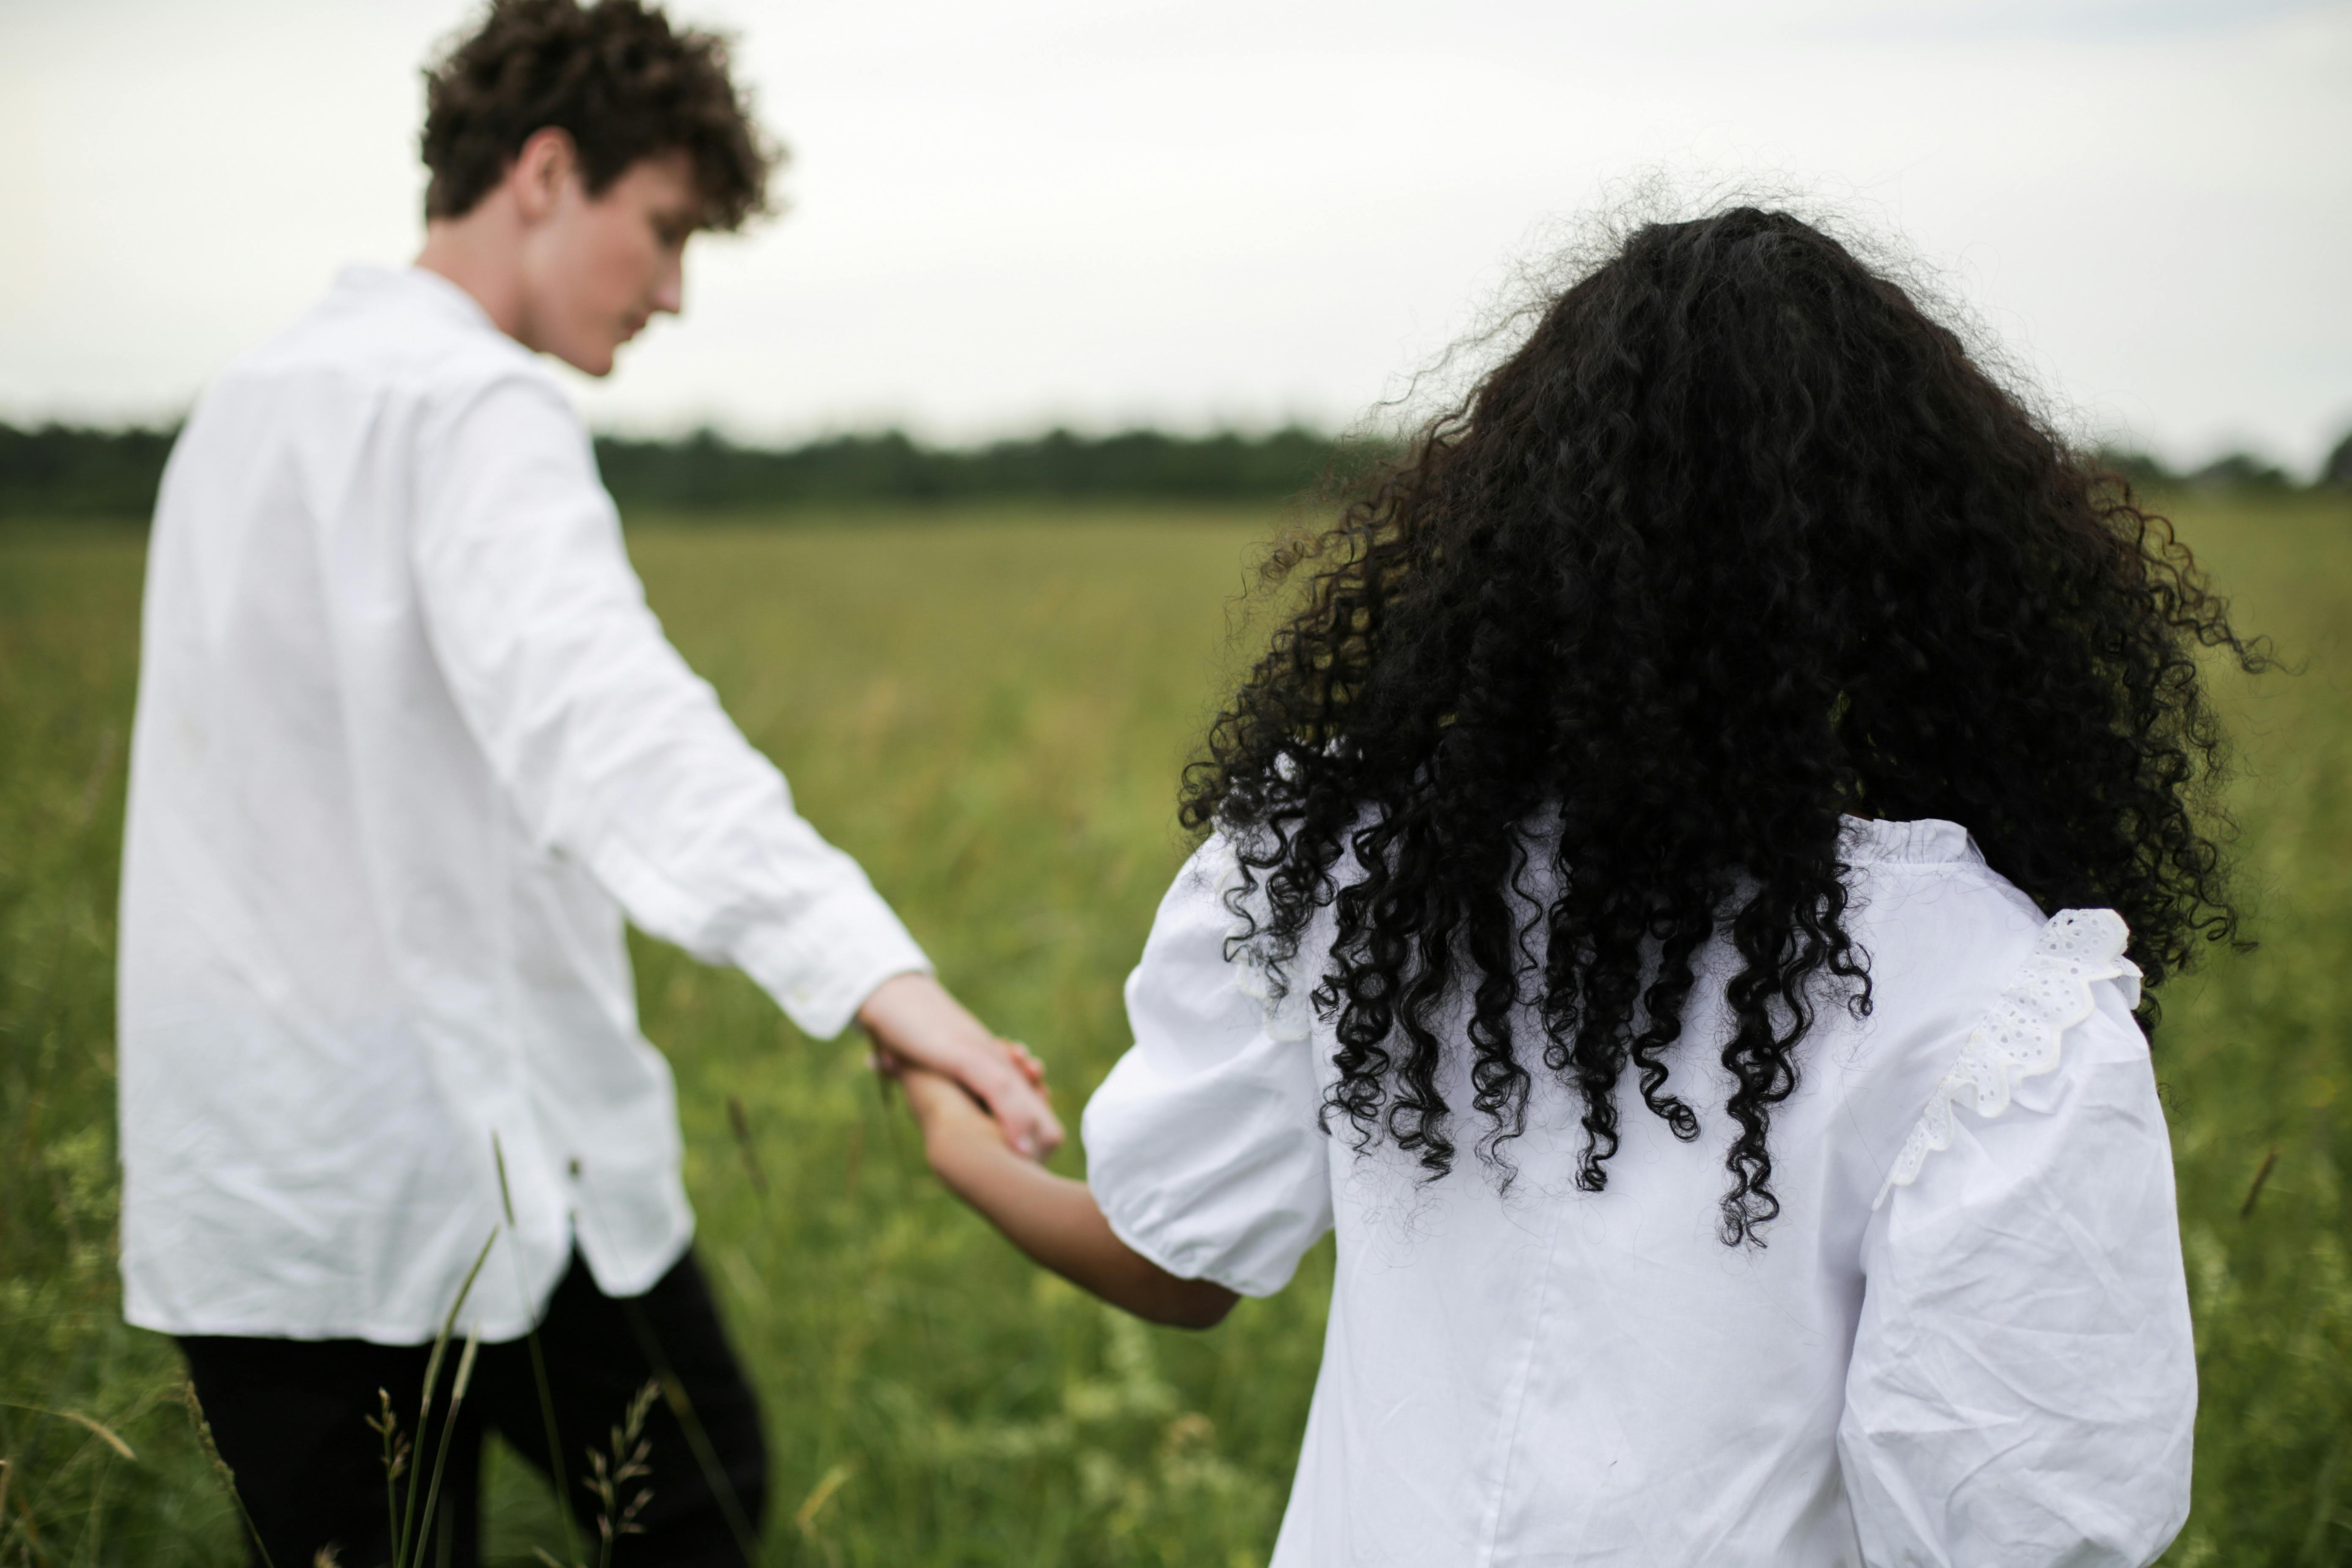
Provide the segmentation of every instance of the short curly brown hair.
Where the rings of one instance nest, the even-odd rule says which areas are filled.
[[[784,153],[756,124],[746,96],[730,79],[727,39],[712,33],[675,29],[663,12],[635,0],[604,0],[586,7],[572,0],[493,0],[486,17],[425,69],[427,107],[420,150],[431,176],[425,202],[427,219],[461,217],[494,189],[530,136],[547,127],[567,132],[577,149],[587,190],[598,195],[641,158],[682,150],[693,162],[704,199],[702,226],[732,231],[768,209],[767,179]]]

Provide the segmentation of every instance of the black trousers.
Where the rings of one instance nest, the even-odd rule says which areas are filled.
[[[527,1341],[482,1345],[456,1425],[424,1563],[473,1568],[478,1563],[480,1457],[484,1437],[493,1430],[558,1482],[580,1522],[589,1561],[597,1559],[600,1502],[587,1486],[591,1450],[609,1451],[612,1433],[647,1381],[676,1383],[654,1398],[644,1429],[650,1474],[621,1483],[618,1500],[650,1493],[614,1554],[617,1563],[737,1567],[758,1559],[744,1547],[757,1541],[766,1499],[766,1448],[755,1398],[728,1342],[705,1279],[690,1253],[641,1298],[607,1298],[575,1255],[538,1332],[551,1393],[559,1453],[550,1458],[546,1417]],[[431,1347],[191,1335],[179,1340],[213,1435],[270,1558],[280,1568],[310,1568],[323,1548],[344,1568],[379,1568],[393,1557],[381,1440],[371,1426],[384,1391],[412,1447],[410,1464],[427,1479],[443,1434],[459,1346],[446,1352],[423,1442],[415,1428]]]

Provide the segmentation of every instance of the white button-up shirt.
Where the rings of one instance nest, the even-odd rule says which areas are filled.
[[[150,547],[121,913],[119,1021],[126,1315],[166,1332],[421,1342],[434,1335],[485,1239],[501,1234],[465,1314],[491,1339],[520,1335],[577,1248],[607,1293],[642,1292],[679,1257],[691,1236],[671,1074],[638,1029],[622,921],[751,973],[809,1035],[833,1037],[880,981],[927,963],[857,867],[794,813],[786,784],[668,645],[642,595],[583,426],[551,377],[454,285],[424,270],[352,269],[291,330],[236,364],[200,400],[169,461]]]
[[[1772,1188],[1781,1205],[1761,1248],[1727,1248],[1717,1236],[1732,1084],[1716,1047],[1727,1034],[1728,943],[1706,951],[1667,1087],[1700,1113],[1702,1137],[1684,1144],[1621,1083],[1621,1145],[1600,1194],[1576,1188],[1581,1102],[1537,1063],[1531,1010],[1517,1036],[1538,1081],[1524,1135],[1504,1145],[1519,1179],[1501,1194],[1470,1150],[1481,1131],[1461,1029],[1440,1084],[1457,1114],[1457,1169],[1432,1184],[1388,1142],[1359,1159],[1343,1118],[1327,1137],[1318,1125],[1337,1040],[1307,1002],[1329,945],[1328,912],[1301,942],[1297,985],[1281,1004],[1230,948],[1232,851],[1213,838],[1169,892],[1126,994],[1137,1040],[1086,1110],[1089,1182],[1114,1231],[1167,1269],[1260,1296],[1281,1287],[1308,1244],[1337,1229],[1337,1278],[1325,1349],[1288,1510],[1272,1556],[1276,1566],[1620,1564],[1632,1568],[1860,1568],[1863,1563],[2001,1568],[2138,1568],[2162,1552],[2187,1514],[2197,1375],[2168,1142],[2119,918],[2105,910],[2043,915],[1987,865],[1955,824],[1850,823],[1848,930],[1870,956],[1874,1006],[1865,1019],[1824,1004],[1799,1055],[1799,1085],[1771,1113]]]

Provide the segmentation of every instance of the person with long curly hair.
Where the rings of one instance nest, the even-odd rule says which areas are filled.
[[[1337,1230],[1337,1278],[1325,1355],[1275,1563],[2147,1564],[2186,1517],[2197,1380],[2167,1131],[2148,1050],[2156,989],[2210,942],[2238,942],[2211,792],[2227,762],[2200,655],[2262,665],[2168,525],[2034,415],[1899,285],[1798,217],[1745,207],[1638,229],[1548,302],[1522,342],[1315,539],[1273,560],[1291,608],[1184,782],[1181,817],[1204,838],[1164,900],[1126,995],[1136,1041],[1087,1109],[1089,1186],[1059,1180],[1004,1152],[982,1113],[944,1079],[904,1074],[940,1173],[1036,1258],[1146,1317],[1198,1326],[1285,1284],[1308,1245]]]

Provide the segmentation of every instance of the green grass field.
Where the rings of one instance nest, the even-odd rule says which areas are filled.
[[[831,1564],[1255,1564],[1269,1552],[1317,1363],[1330,1269],[1319,1253],[1288,1290],[1202,1336],[1144,1328],[1037,1274],[928,1182],[912,1132],[883,1103],[851,1044],[803,1041],[745,981],[642,942],[635,950],[646,1029],[676,1062],[702,1252],[769,1406],[776,1462],[769,1561]],[[1118,989],[1183,846],[1171,821],[1174,777],[1238,655],[1231,611],[1275,513],[1021,514],[643,528],[632,548],[671,635],[792,779],[803,811],[860,859],[974,1007],[1049,1059],[1067,1120],[1126,1044]],[[2203,1378],[2196,1510],[2171,1563],[2352,1563],[2352,1213],[2343,1190],[2352,1131],[2352,505],[2183,501],[2176,515],[2252,628],[2270,633],[2302,673],[2224,686],[2241,738],[2243,885],[2263,947],[2174,985],[2157,1048],[2173,1124]],[[242,1560],[234,1510],[193,1440],[171,1344],[121,1325],[113,1275],[112,912],[142,554],[132,536],[21,529],[0,538],[0,1563],[229,1563]],[[560,1542],[542,1488],[509,1461],[493,1489],[493,1543],[511,1560]],[[730,1128],[729,1096],[742,1101],[764,1194]]]

